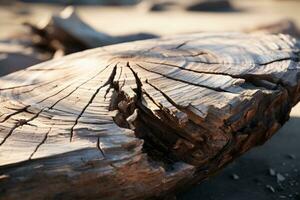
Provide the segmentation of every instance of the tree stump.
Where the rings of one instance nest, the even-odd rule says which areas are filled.
[[[140,199],[162,197],[205,179],[214,174],[224,166],[254,146],[264,143],[288,120],[290,109],[300,100],[300,84],[299,45],[296,40],[286,35],[256,35],[236,33],[202,33],[120,44],[81,52],[59,59],[43,63],[6,76],[0,79],[0,199]]]

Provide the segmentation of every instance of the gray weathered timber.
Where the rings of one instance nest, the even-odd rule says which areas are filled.
[[[300,84],[299,45],[296,40],[286,35],[256,35],[236,33],[203,33],[201,34],[185,35],[128,43],[89,50],[37,65],[22,71],[0,78],[0,199],[140,199],[164,196],[202,180],[214,174],[231,161],[251,148],[266,141],[288,120],[290,109],[300,100]]]

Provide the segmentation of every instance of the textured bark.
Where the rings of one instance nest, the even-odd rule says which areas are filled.
[[[263,143],[273,135],[287,120],[291,109],[299,100],[300,83],[299,44],[287,35],[254,35],[235,33],[212,33],[177,36],[116,45],[86,51],[34,66],[25,70],[0,78],[0,199],[95,199],[136,199],[161,197],[202,180],[214,174],[228,163],[251,148]]]

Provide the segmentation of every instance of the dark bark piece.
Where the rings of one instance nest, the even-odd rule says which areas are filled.
[[[227,12],[232,11],[236,11],[232,4],[229,0],[209,0],[211,1],[205,0],[199,0],[186,7],[187,10],[190,11],[200,11],[217,12],[222,12],[226,11]]]
[[[213,175],[228,163],[254,146],[264,143],[281,127],[288,118],[291,109],[299,100],[300,83],[299,44],[291,37],[284,35],[256,35],[236,33],[202,33],[135,42],[98,48],[37,65],[22,71],[8,75],[0,79],[0,199],[34,199],[53,198],[72,199],[76,198],[87,199],[99,198],[104,199],[135,199],[165,196]]]
[[[174,1],[142,1],[136,6],[140,9],[145,11],[158,12],[171,10],[176,9],[180,6],[180,2]]]

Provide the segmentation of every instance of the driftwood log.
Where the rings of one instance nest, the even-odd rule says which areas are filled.
[[[0,79],[0,199],[141,199],[161,197],[198,182],[214,174],[228,163],[254,146],[264,143],[280,128],[289,117],[290,110],[300,99],[300,84],[299,45],[296,40],[286,35],[255,35],[236,33],[199,34],[178,36],[114,45],[81,52],[59,59],[43,63],[6,76]]]
[[[140,33],[116,36],[112,36],[103,32],[100,32],[96,30],[88,24],[83,21],[77,13],[74,8],[70,6],[71,7],[66,7],[63,11],[58,14],[53,14],[49,20],[42,26],[35,25],[30,23],[23,24],[27,26],[32,30],[28,34],[23,36],[32,43],[31,45],[36,48],[40,48],[42,50],[53,53],[55,58],[56,57],[63,54],[68,54],[73,53],[91,48],[94,48],[109,45],[139,40],[151,39],[159,36],[147,33]]]

